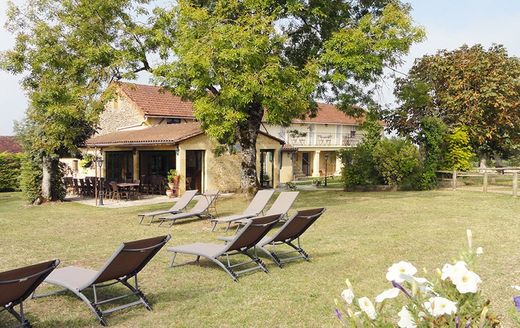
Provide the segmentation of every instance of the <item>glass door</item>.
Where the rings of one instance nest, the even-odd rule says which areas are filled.
[[[274,150],[260,150],[260,184],[262,188],[273,188],[274,168]]]
[[[204,191],[204,178],[203,174],[204,170],[204,150],[186,150],[186,190],[197,190],[201,193],[205,192]]]

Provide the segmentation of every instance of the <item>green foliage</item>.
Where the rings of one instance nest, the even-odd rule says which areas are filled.
[[[22,155],[20,154],[6,153],[0,153],[0,192],[7,191],[15,191],[19,190],[20,186],[19,180],[20,176],[20,172]]]
[[[393,138],[391,139],[383,139],[374,147],[373,156],[379,172],[383,177],[386,183],[391,186],[406,185],[412,186],[413,178],[411,177],[416,177],[420,167],[419,153],[417,148],[409,140]]]
[[[474,156],[471,146],[469,145],[470,141],[466,128],[458,127],[453,129],[450,133],[446,135],[446,146],[447,148],[445,156],[445,168],[451,170],[464,171],[468,170],[472,168],[472,163],[471,161]]]
[[[171,169],[168,171],[167,178],[169,182],[173,182],[175,178],[180,176],[177,171],[176,169]]]
[[[134,78],[137,71],[149,68],[144,51],[142,39],[144,30],[136,21],[142,14],[141,1],[127,0],[106,1],[102,0],[58,1],[50,0],[28,0],[23,7],[16,7],[13,3],[9,4],[7,28],[15,37],[15,44],[13,48],[3,53],[0,58],[0,68],[14,74],[23,74],[21,83],[29,98],[29,104],[24,121],[20,124],[21,136],[24,140],[24,150],[34,162],[33,168],[51,169],[50,174],[53,180],[60,181],[57,164],[49,168],[36,164],[48,160],[56,161],[57,157],[77,154],[79,146],[94,133],[99,115],[112,95],[111,89],[105,90],[112,80],[122,78]],[[45,184],[46,188],[42,191],[42,195],[50,200],[62,193],[49,191],[50,185]],[[24,179],[39,177],[35,174],[25,174]],[[34,187],[36,180],[31,183],[25,180],[24,185]],[[29,192],[31,199],[37,192]]]
[[[437,170],[441,169],[442,165],[444,149],[444,141],[447,130],[446,125],[438,117],[426,117],[421,120],[420,130],[417,137],[420,147],[422,158],[422,166],[420,184],[420,189],[426,190],[435,188],[438,183],[436,172]]]
[[[347,190],[348,190],[356,186],[366,186],[382,184],[384,181],[378,170],[372,155],[372,148],[365,144],[361,144],[352,148],[344,148],[338,152],[338,156],[341,156],[343,166],[342,173],[342,179]]]
[[[21,164],[20,181],[20,186],[22,190],[24,197],[27,202],[32,203],[37,199],[41,197],[42,193],[41,183],[42,179],[42,170],[41,165],[28,156],[24,156]]]
[[[395,93],[400,102],[399,107],[387,117],[390,127],[396,130],[402,135],[415,136],[420,129],[422,119],[426,117],[438,117],[450,128],[466,125],[470,144],[481,156],[491,157],[496,155],[508,157],[515,144],[520,143],[520,79],[520,61],[517,57],[509,56],[506,49],[499,45],[494,45],[486,50],[480,45],[469,47],[465,45],[453,51],[442,50],[434,55],[427,55],[417,60],[406,78],[397,79]]]
[[[163,62],[152,70],[156,80],[174,93],[194,102],[194,113],[206,132],[222,144],[240,144],[242,149],[242,189],[253,187],[250,182],[256,180],[255,144],[262,118],[271,124],[288,125],[295,118],[314,113],[316,109],[315,96],[337,101],[342,109],[349,111],[354,103],[368,102],[370,95],[365,92],[366,86],[382,75],[384,67],[396,65],[414,42],[421,40],[424,34],[422,29],[413,26],[408,7],[397,1],[360,2],[356,1],[241,1],[237,0],[204,2],[180,0],[170,9],[156,9],[151,40],[156,44]]]
[[[92,154],[85,154],[79,163],[81,167],[86,169],[92,167],[93,162],[94,164],[95,156]]]

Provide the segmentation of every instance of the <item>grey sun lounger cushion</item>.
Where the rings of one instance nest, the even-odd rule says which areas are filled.
[[[184,212],[176,214],[164,215],[158,216],[158,219],[161,220],[161,224],[167,221],[170,221],[172,226],[176,220],[181,219],[193,217],[202,217],[205,215],[209,215],[209,209],[211,205],[215,202],[217,197],[218,197],[218,193],[206,193],[200,196],[197,202],[194,207]]]
[[[248,251],[256,245],[272,228],[280,220],[280,215],[274,215],[255,218],[248,221],[227,244],[203,243],[196,243],[168,248],[168,251],[174,253],[171,266],[175,267],[175,258],[178,253],[193,255],[197,257],[196,262],[198,262],[200,257],[204,257],[217,264],[227,272],[235,282],[237,281],[238,275],[255,270],[261,269],[265,272],[268,272],[266,267],[256,254],[252,254]],[[250,261],[233,264],[229,263],[229,256],[240,254],[250,257]],[[238,271],[234,269],[251,263],[255,263],[257,265]],[[220,260],[221,257],[226,257],[226,262]]]
[[[267,189],[258,191],[252,200],[249,205],[241,214],[237,214],[219,218],[212,219],[213,225],[212,232],[218,223],[228,223],[228,229],[231,222],[239,220],[254,217],[260,215],[274,193],[274,189]]]
[[[49,261],[3,272],[0,273],[0,312],[7,311],[16,318],[16,320],[20,322],[21,327],[31,327],[30,323],[25,317],[23,303],[45,279],[59,264],[59,259]],[[19,306],[20,310],[16,311],[14,306]]]
[[[266,215],[282,215],[281,219],[283,222],[287,215],[288,212],[294,203],[299,194],[299,191],[291,191],[289,192],[281,192],[275,201],[271,206],[268,211],[263,214]],[[248,218],[244,219],[241,219],[233,221],[240,225],[244,225],[248,220]]]
[[[167,210],[161,210],[150,212],[138,214],[138,217],[142,217],[140,223],[144,220],[144,218],[148,216],[152,217],[152,221],[155,216],[169,214],[175,214],[180,212],[184,210],[197,193],[199,190],[189,190],[185,192],[171,208]]]
[[[56,270],[49,275],[44,282],[54,285],[65,288],[58,291],[34,296],[36,297],[43,297],[60,293],[68,290],[72,292],[87,304],[90,309],[102,325],[106,325],[106,321],[104,315],[132,306],[139,305],[143,305],[150,311],[151,307],[143,293],[139,288],[137,280],[137,275],[167,242],[171,237],[169,235],[122,243],[99,270],[94,270],[72,266],[67,267]],[[120,283],[132,292],[129,294],[115,297],[103,300],[98,300],[97,289],[115,284]],[[103,310],[99,308],[100,305],[110,303],[129,296],[135,296],[139,300],[117,306],[111,309]],[[94,300],[89,299],[84,291],[91,288],[93,294]],[[134,280],[134,286],[129,281],[130,279]]]

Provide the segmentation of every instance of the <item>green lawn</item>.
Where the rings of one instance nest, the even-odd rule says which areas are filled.
[[[171,255],[163,249],[143,272],[141,286],[153,304],[155,311],[149,312],[142,308],[134,308],[108,316],[109,325],[113,327],[244,327],[304,327],[333,326],[336,322],[333,315],[334,301],[344,287],[345,278],[350,278],[358,295],[366,295],[372,298],[388,286],[384,277],[388,266],[399,260],[407,260],[431,272],[456,256],[465,243],[465,229],[472,228],[476,245],[485,248],[477,272],[482,276],[484,293],[491,299],[493,308],[508,322],[507,316],[512,306],[512,284],[520,284],[520,216],[520,200],[506,195],[476,193],[457,191],[374,193],[346,193],[338,191],[302,192],[294,208],[298,209],[325,206],[329,211],[304,235],[303,246],[312,257],[312,262],[293,262],[280,270],[266,259],[270,273],[257,272],[243,277],[236,284],[217,266],[203,262],[202,267],[192,265],[172,269],[168,267]],[[104,209],[69,203],[30,207],[24,206],[19,194],[0,194],[0,271],[58,257],[62,262],[61,266],[74,265],[98,269],[121,242],[168,233],[172,234],[171,246],[198,241],[212,241],[224,232],[210,233],[210,223],[200,220],[181,223],[169,228],[140,226],[135,215],[140,211],[166,208],[166,204],[138,208]],[[97,322],[83,303],[70,295],[27,301],[26,310],[35,327],[98,327]],[[247,205],[240,197],[221,200],[218,205],[220,215],[238,212]],[[0,313],[0,326],[13,324],[8,314]]]

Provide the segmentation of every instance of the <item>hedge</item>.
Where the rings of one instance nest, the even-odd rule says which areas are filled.
[[[0,154],[0,192],[12,191],[16,191],[20,190],[20,180],[19,182],[22,154],[16,154],[4,152]]]

